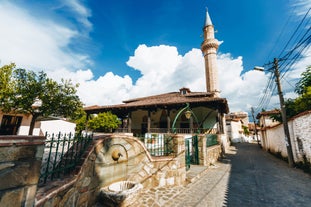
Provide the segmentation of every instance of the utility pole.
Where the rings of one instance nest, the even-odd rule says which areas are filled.
[[[259,142],[257,129],[254,115],[254,110],[252,106],[251,108],[252,116],[254,123],[254,128],[257,142],[257,143],[259,147]]]
[[[280,82],[280,75],[278,67],[278,59],[276,58],[274,58],[274,72],[275,74],[278,91],[280,103],[282,120],[284,129],[286,146],[288,155],[288,163],[290,167],[293,167],[294,165],[292,148],[289,131],[287,119],[286,114],[286,110],[285,106],[284,99]]]

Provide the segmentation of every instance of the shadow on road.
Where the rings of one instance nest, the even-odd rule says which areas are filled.
[[[225,191],[225,196],[224,206],[233,207],[241,206],[245,207],[249,206],[253,207],[258,206],[262,207],[267,206],[297,206],[310,206],[311,200],[311,175],[304,173],[301,169],[290,168],[286,162],[277,158],[260,148],[257,144],[245,143],[239,143],[232,146],[230,150],[222,161],[223,162],[231,165],[228,181]]]

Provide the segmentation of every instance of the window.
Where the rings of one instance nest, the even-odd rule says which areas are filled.
[[[21,124],[22,120],[22,116],[15,116],[7,115],[3,115],[3,117],[1,123],[0,131],[0,135],[17,135],[17,132]]]

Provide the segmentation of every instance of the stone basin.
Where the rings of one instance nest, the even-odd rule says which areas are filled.
[[[117,206],[124,207],[130,205],[135,202],[136,199],[143,187],[140,183],[138,183],[131,181],[121,181],[113,183],[107,187],[104,187],[100,189],[100,199],[99,197],[100,202],[106,206]],[[108,203],[112,205],[107,205]]]

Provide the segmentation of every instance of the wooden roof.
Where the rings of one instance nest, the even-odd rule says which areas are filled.
[[[157,95],[127,100],[121,104],[106,106],[96,106],[98,105],[86,107],[83,109],[89,114],[104,112],[109,111],[117,115],[126,114],[131,111],[134,111],[139,109],[146,110],[167,109],[178,109],[185,106],[186,103],[189,103],[191,107],[205,106],[210,108],[217,109],[221,112],[226,113],[229,111],[227,101],[225,98],[213,97],[213,94],[204,92],[192,92],[189,90],[185,95],[180,92],[173,92]]]

